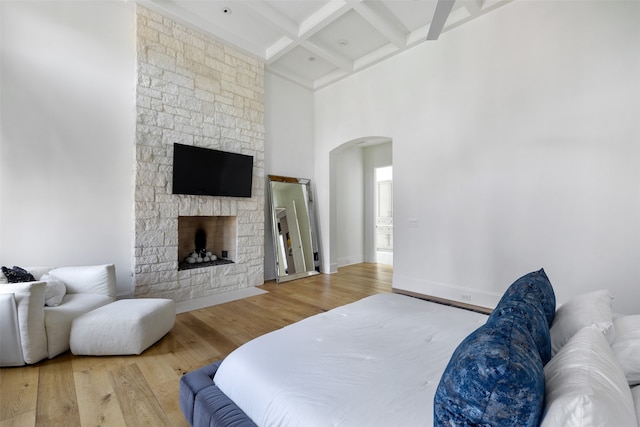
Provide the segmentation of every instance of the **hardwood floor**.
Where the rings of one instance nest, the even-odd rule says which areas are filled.
[[[17,426],[23,427],[38,426],[188,426],[179,408],[179,382],[182,374],[222,358],[242,344],[256,337],[310,316],[357,300],[369,295],[391,291],[391,267],[379,264],[359,264],[341,268],[337,274],[320,275],[281,284],[269,282],[260,287],[269,293],[177,315],[175,326],[167,335],[139,356],[97,357],[75,356],[68,352],[53,359],[24,367],[0,368],[0,427]]]

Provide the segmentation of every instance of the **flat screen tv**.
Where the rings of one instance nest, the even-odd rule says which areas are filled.
[[[253,165],[253,156],[193,146],[174,143],[173,168],[173,194],[201,195],[243,197],[251,197]]]

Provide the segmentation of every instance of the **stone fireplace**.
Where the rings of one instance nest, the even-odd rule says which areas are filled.
[[[158,297],[171,298],[178,302],[197,299],[259,285],[264,282],[264,95],[263,82],[264,66],[262,62],[155,12],[137,5],[137,114],[135,160],[133,291],[134,297]],[[250,155],[254,157],[252,195],[248,198],[180,195],[172,193],[173,143],[192,145]],[[185,258],[196,250],[196,234],[206,241],[204,249],[227,261],[193,268],[179,268]]]

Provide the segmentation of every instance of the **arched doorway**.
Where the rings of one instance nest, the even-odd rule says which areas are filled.
[[[331,151],[330,157],[330,271],[334,272],[341,266],[365,262],[377,263],[376,235],[377,209],[377,195],[376,168],[392,166],[392,139],[387,137],[362,137],[348,142]]]

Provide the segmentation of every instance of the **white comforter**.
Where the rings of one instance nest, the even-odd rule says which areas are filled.
[[[452,353],[461,340],[486,321],[486,315],[429,302],[397,294],[378,294],[306,319],[248,342],[229,355],[222,363],[214,379],[219,388],[229,397],[259,426],[431,426],[433,421],[433,396],[441,375]]]

